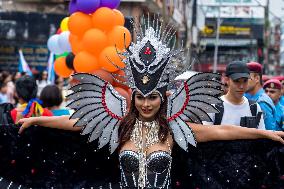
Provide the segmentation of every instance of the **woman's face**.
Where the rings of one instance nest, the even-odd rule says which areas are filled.
[[[48,75],[47,71],[43,71],[42,74],[42,80],[47,80]]]
[[[160,108],[161,103],[161,99],[158,93],[156,92],[154,92],[146,97],[144,97],[141,93],[137,92],[135,92],[134,98],[135,102],[135,106],[139,113],[139,119],[143,121],[152,121],[154,120],[156,115]]]

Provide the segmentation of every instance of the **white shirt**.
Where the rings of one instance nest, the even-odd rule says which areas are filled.
[[[40,96],[41,92],[45,86],[50,85],[48,84],[52,84],[48,81],[46,80],[37,80],[38,91],[37,94],[38,98]]]
[[[233,104],[227,100],[223,95],[221,98],[224,102],[223,103],[224,107],[224,111],[221,123],[221,125],[231,125],[240,126],[240,123],[241,117],[250,116],[252,116],[250,108],[248,99],[245,97],[243,97],[244,99],[242,104],[238,105]],[[262,113],[261,118],[258,126],[258,130],[259,129],[265,130],[265,127],[263,118],[263,114]],[[213,113],[209,114],[209,115],[213,121],[213,122],[203,122],[203,124],[208,125],[212,125],[214,121],[215,119],[215,114]],[[262,112],[260,107],[257,103],[257,113],[260,112]]]

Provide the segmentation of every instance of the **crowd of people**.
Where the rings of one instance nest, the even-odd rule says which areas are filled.
[[[1,86],[0,99],[0,104],[4,104],[7,103],[11,104],[15,107],[11,112],[11,117],[15,123],[20,119],[24,117],[43,116],[51,116],[70,115],[69,110],[65,108],[66,101],[64,96],[66,95],[68,84],[64,86],[64,80],[59,77],[54,84],[53,84],[47,80],[47,72],[43,71],[39,76],[30,76],[24,73],[19,73],[19,72],[12,74],[6,71],[2,71],[0,75]]]
[[[227,65],[227,70],[234,69],[239,70],[243,77],[234,79],[226,76],[223,80],[224,86],[223,84],[225,94],[222,98],[226,105],[228,101],[232,106],[232,104],[239,105],[245,104],[245,102],[256,103],[258,108],[257,112],[250,109],[252,113],[248,113],[249,109],[243,110],[240,106],[234,107],[233,106],[227,107],[225,105],[225,111],[230,118],[228,119],[231,120],[232,112],[239,111],[245,116],[252,115],[253,112],[257,113],[253,116],[258,116],[257,121],[258,124],[253,124],[249,123],[248,127],[259,127],[263,129],[278,131],[284,131],[284,124],[283,120],[284,113],[283,109],[284,103],[283,104],[284,86],[284,76],[276,76],[269,79],[265,81],[262,78],[262,65],[256,62],[250,62],[246,64],[239,62],[234,62]],[[248,120],[238,121],[231,124],[237,125],[241,125]],[[250,104],[247,108],[252,106]],[[226,114],[224,119],[226,119]],[[227,75],[227,72],[224,74]]]
[[[221,98],[224,102],[216,105],[220,113],[216,114],[211,114],[212,122],[203,122],[206,124],[212,124],[216,125],[225,124],[237,125],[277,131],[284,131],[284,76],[276,76],[271,79],[266,80],[262,80],[262,65],[256,62],[251,62],[246,64],[236,61],[227,65],[227,68],[222,79],[224,95]],[[70,115],[71,110],[65,107],[67,103],[65,96],[68,92],[70,85],[69,80],[65,80],[61,77],[57,78],[55,84],[51,84],[47,79],[47,72],[43,71],[38,76],[32,77],[28,76],[24,73],[17,72],[12,74],[6,71],[2,71],[0,75],[0,103],[10,103],[16,107],[11,113],[13,119],[16,123],[21,117],[40,116],[51,116]],[[34,110],[28,114],[22,116],[18,115],[18,119],[16,112],[20,112],[24,111],[29,103],[32,104],[34,101],[38,106],[34,106]],[[43,108],[38,115],[35,111],[40,104]],[[235,74],[237,71],[241,74],[237,77],[230,77],[231,73]],[[248,116],[256,117],[256,121],[248,117]],[[234,112],[233,117],[237,118],[232,118],[232,112]]]

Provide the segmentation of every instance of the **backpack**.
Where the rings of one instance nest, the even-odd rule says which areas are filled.
[[[14,107],[11,103],[4,103],[0,104],[0,125],[5,125],[12,124],[14,123],[10,113],[11,111]]]
[[[256,128],[259,124],[261,117],[261,112],[258,113],[258,116],[257,113],[257,103],[255,101],[249,100],[248,100],[250,108],[251,114],[251,115],[255,117],[257,116],[257,118],[256,124],[255,127]],[[223,103],[219,103],[214,106],[219,110],[219,113],[216,113],[215,116],[214,125],[219,125],[221,124],[224,112],[224,107]]]

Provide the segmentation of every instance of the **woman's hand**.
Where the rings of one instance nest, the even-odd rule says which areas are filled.
[[[37,117],[23,118],[18,121],[19,124],[22,124],[21,128],[20,126],[19,134],[20,134],[27,128],[28,128],[33,125],[41,126],[50,128],[66,130],[73,131],[81,131],[82,127],[73,127],[73,126],[77,121],[77,119],[70,119],[69,120],[70,116],[39,116],[41,117]]]
[[[253,128],[249,128],[236,126],[224,125],[206,126],[198,124],[188,123],[192,130],[194,131],[197,142],[205,142],[219,140],[228,140],[249,139],[259,139],[263,138],[272,140],[283,143],[284,145],[284,132],[280,131],[262,130]]]
[[[36,117],[31,117],[29,118],[23,118],[18,121],[17,124],[20,124],[21,126],[18,133],[20,134],[23,133],[24,130],[35,124],[35,121]]]
[[[280,131],[274,131],[266,130],[264,134],[267,138],[275,141],[282,142],[280,143],[284,144],[284,138],[283,140],[284,136],[284,132]]]

